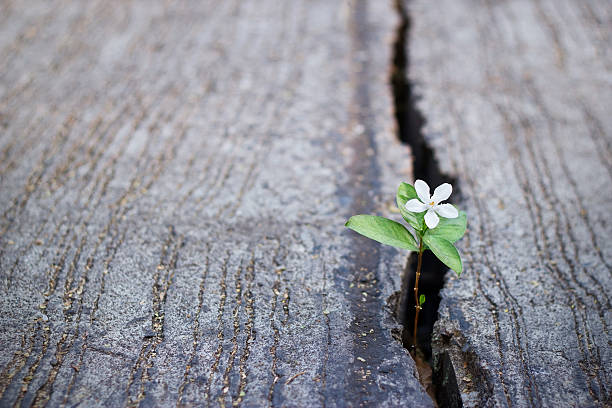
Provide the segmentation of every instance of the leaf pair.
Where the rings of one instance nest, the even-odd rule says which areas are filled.
[[[465,212],[460,211],[458,217],[453,219],[441,218],[439,224],[433,229],[428,229],[424,221],[424,213],[414,213],[406,210],[405,205],[407,201],[417,197],[416,191],[412,185],[405,183],[401,183],[397,191],[396,202],[404,220],[415,229],[417,235],[422,241],[424,249],[429,249],[447,266],[459,275],[462,271],[462,264],[460,256],[453,243],[465,234],[467,219]],[[350,218],[345,225],[357,232],[380,243],[414,251],[419,251],[419,245],[413,235],[400,223],[383,217],[368,215],[357,215]]]

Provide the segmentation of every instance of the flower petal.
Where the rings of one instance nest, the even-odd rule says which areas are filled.
[[[450,196],[452,192],[452,185],[448,183],[443,183],[445,184],[442,184],[436,188],[432,197],[432,201],[433,201],[437,204],[448,199]]]
[[[426,224],[429,229],[433,229],[437,226],[439,222],[439,218],[434,211],[430,209],[425,215],[424,219]]]
[[[429,203],[431,198],[430,195],[430,188],[427,183],[422,180],[416,180],[414,184],[415,189],[420,200],[424,203]]]
[[[408,211],[418,213],[425,211],[428,207],[428,206],[417,199],[412,199],[405,203],[405,209]]]
[[[446,218],[455,218],[459,215],[458,211],[453,205],[449,204],[441,204],[434,207],[434,211],[439,215]]]

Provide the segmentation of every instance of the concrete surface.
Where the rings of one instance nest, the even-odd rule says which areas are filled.
[[[464,258],[464,272],[459,280],[449,273],[436,328],[439,377],[451,384],[456,376],[457,385],[447,400],[467,406],[550,407],[577,407],[610,406],[612,402],[612,310],[610,302],[612,291],[612,120],[612,87],[610,46],[612,9],[607,1],[507,1],[443,0],[433,7],[429,1],[417,0],[409,3],[412,26],[409,45],[410,78],[420,99],[418,106],[425,119],[424,136],[434,150],[442,172],[458,179],[463,200],[458,203],[468,212],[468,233],[459,245]]]
[[[375,1],[91,1],[42,1],[0,3],[0,328],[0,405],[5,406],[433,406],[417,380],[413,361],[391,334],[394,325],[386,305],[387,298],[401,287],[400,278],[407,254],[378,246],[342,227],[348,216],[361,212],[387,214],[399,180],[410,180],[408,151],[397,143],[388,81],[396,16],[391,3]]]

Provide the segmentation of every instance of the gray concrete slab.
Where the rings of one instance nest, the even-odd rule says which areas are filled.
[[[442,171],[458,179],[464,207],[468,214],[468,234],[459,244],[466,265],[460,280],[449,274],[436,327],[438,362],[451,384],[456,375],[458,394],[450,395],[465,406],[590,406],[612,405],[612,309],[610,305],[612,262],[612,149],[612,84],[610,74],[611,9],[606,1],[441,1],[432,6],[431,2],[418,0],[409,3],[412,22],[410,48],[410,76],[420,100],[418,105],[427,122],[422,133],[434,150]]]
[[[349,2],[313,1],[57,1],[7,2],[0,3],[0,336],[0,406],[34,406],[431,406],[432,402],[417,381],[414,363],[390,332],[396,327],[386,306],[387,298],[399,289],[406,254],[374,244],[342,227],[348,216],[361,212],[388,214],[399,180],[410,180],[408,152],[397,142],[388,81],[396,16],[390,2],[357,0]]]

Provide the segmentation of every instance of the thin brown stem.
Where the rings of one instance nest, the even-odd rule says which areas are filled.
[[[416,310],[414,322],[413,342],[415,349],[417,346],[417,329],[419,313],[421,309],[418,292],[418,288],[421,271],[422,262],[423,246],[423,242],[421,237],[419,240],[419,250],[417,266],[416,272],[415,287],[414,285],[415,304]]]

